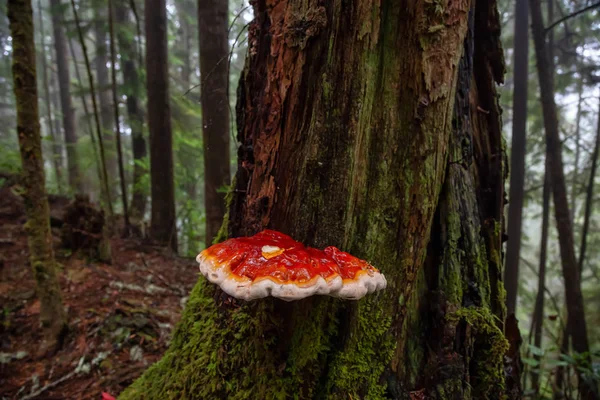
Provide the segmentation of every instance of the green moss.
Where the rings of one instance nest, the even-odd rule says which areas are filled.
[[[351,334],[344,349],[334,357],[329,375],[327,391],[332,399],[362,398],[371,400],[384,398],[386,387],[379,381],[386,367],[392,358],[396,345],[394,338],[389,332],[393,318],[384,309],[374,296],[361,300],[356,309],[357,316],[353,320],[356,325],[355,329],[350,329]]]
[[[338,323],[335,313],[336,307],[332,307],[332,300],[324,298],[317,298],[313,300],[316,303],[308,316],[299,323],[293,333],[291,347],[287,362],[287,371],[291,376],[293,383],[293,387],[297,387],[306,383],[311,384],[305,380],[314,378],[313,381],[317,379],[321,369],[321,365],[325,360],[327,354],[331,349],[330,339],[338,334]],[[312,394],[312,385],[308,394]]]
[[[446,318],[448,322],[458,323],[463,321],[470,325],[473,330],[473,336],[475,340],[474,347],[474,357],[470,362],[475,364],[471,370],[474,374],[472,384],[475,398],[494,399],[498,398],[504,389],[504,381],[503,358],[508,348],[509,344],[502,332],[498,327],[497,317],[493,315],[488,308],[480,307],[469,307],[462,308],[453,313],[448,314]]]
[[[502,225],[500,221],[494,221],[494,235],[499,238],[501,236],[502,230]]]
[[[272,302],[253,303],[237,308],[224,310],[217,307],[213,299],[215,288],[201,278],[192,292],[181,321],[178,325],[170,348],[160,361],[152,366],[121,395],[119,399],[220,399],[285,398],[286,389],[285,382],[278,378],[277,365],[271,357],[270,349],[277,337],[269,331],[274,327],[270,318]]]
[[[502,305],[500,312],[500,316],[505,316],[506,314],[506,295],[507,293],[502,280],[498,280],[497,283],[498,296],[497,300],[498,304]]]
[[[422,335],[415,334],[415,332],[427,332],[427,325],[428,315],[422,312],[422,306],[421,302],[426,301],[429,291],[427,287],[424,270],[422,269],[419,274],[416,284],[416,288],[411,297],[407,305],[408,314],[405,319],[402,329],[402,337],[405,338],[402,352],[396,351],[403,359],[398,365],[399,371],[398,375],[407,387],[413,388],[417,386],[422,379],[422,368],[427,358],[426,347],[426,338]]]

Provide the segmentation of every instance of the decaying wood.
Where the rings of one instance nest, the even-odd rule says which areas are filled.
[[[110,263],[110,245],[106,236],[106,231],[105,220],[103,211],[96,208],[90,203],[88,195],[78,195],[70,204],[65,211],[61,232],[62,246],[73,251],[80,251],[92,258]]]
[[[495,2],[465,1],[443,3],[357,0],[345,2],[287,1],[253,1],[255,19],[249,26],[247,63],[237,92],[238,166],[225,229],[228,236],[251,235],[267,227],[281,231],[315,248],[333,245],[367,260],[382,270],[388,280],[387,290],[357,302],[341,302],[319,296],[291,303],[268,299],[247,303],[235,301],[201,280],[191,295],[180,326],[165,357],[122,395],[124,399],[155,398],[174,393],[205,398],[278,398],[292,393],[299,398],[405,398],[412,396],[455,399],[512,397],[520,391],[506,386],[504,358],[508,345],[502,332],[505,311],[501,275],[506,163],[495,84],[503,79],[504,67],[499,40],[500,26]],[[197,368],[210,362],[216,373]]]

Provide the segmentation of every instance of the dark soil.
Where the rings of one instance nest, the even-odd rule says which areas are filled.
[[[23,227],[26,220],[21,199],[15,192],[16,186],[5,185],[0,192],[0,399],[96,399],[109,398],[103,391],[115,397],[151,364],[157,361],[167,348],[172,331],[179,318],[186,299],[198,276],[197,264],[193,260],[179,258],[160,248],[152,246],[141,239],[110,238],[112,250],[112,265],[88,258],[85,252],[74,253],[61,247],[59,228],[53,228],[56,257],[60,265],[60,282],[69,319],[69,332],[61,349],[54,351],[44,350],[43,337],[39,324],[39,302],[36,298],[34,281],[28,259],[27,239]],[[54,196],[50,198],[53,225],[61,219],[69,200]]]

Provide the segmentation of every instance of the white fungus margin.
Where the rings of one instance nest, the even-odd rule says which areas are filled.
[[[223,291],[233,297],[247,301],[271,296],[287,301],[293,301],[316,295],[328,295],[334,297],[351,300],[357,300],[373,292],[387,288],[387,282],[384,275],[377,271],[358,271],[353,279],[343,279],[339,274],[327,279],[318,276],[305,283],[281,283],[268,276],[259,278],[254,281],[247,277],[234,275],[230,270],[229,266],[231,261],[216,266],[212,257],[206,257],[203,252],[198,255],[196,259],[199,264],[200,272],[211,282],[220,286]]]

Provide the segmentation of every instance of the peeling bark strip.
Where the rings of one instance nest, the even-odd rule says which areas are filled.
[[[127,391],[122,398],[195,397],[209,399],[287,398],[370,399],[408,397],[410,392],[430,398],[495,398],[504,392],[503,358],[507,345],[499,322],[504,320],[501,251],[504,155],[494,81],[501,81],[504,67],[499,42],[499,22],[495,3],[486,1],[398,1],[390,0],[274,1],[260,0],[253,3],[255,19],[249,27],[249,57],[239,88],[238,115],[239,166],[230,200],[227,231],[229,236],[251,235],[266,227],[284,232],[313,247],[337,246],[373,263],[385,273],[389,287],[379,294],[354,303],[315,297],[288,304],[272,299],[239,304],[202,279],[193,291],[168,353]]]

